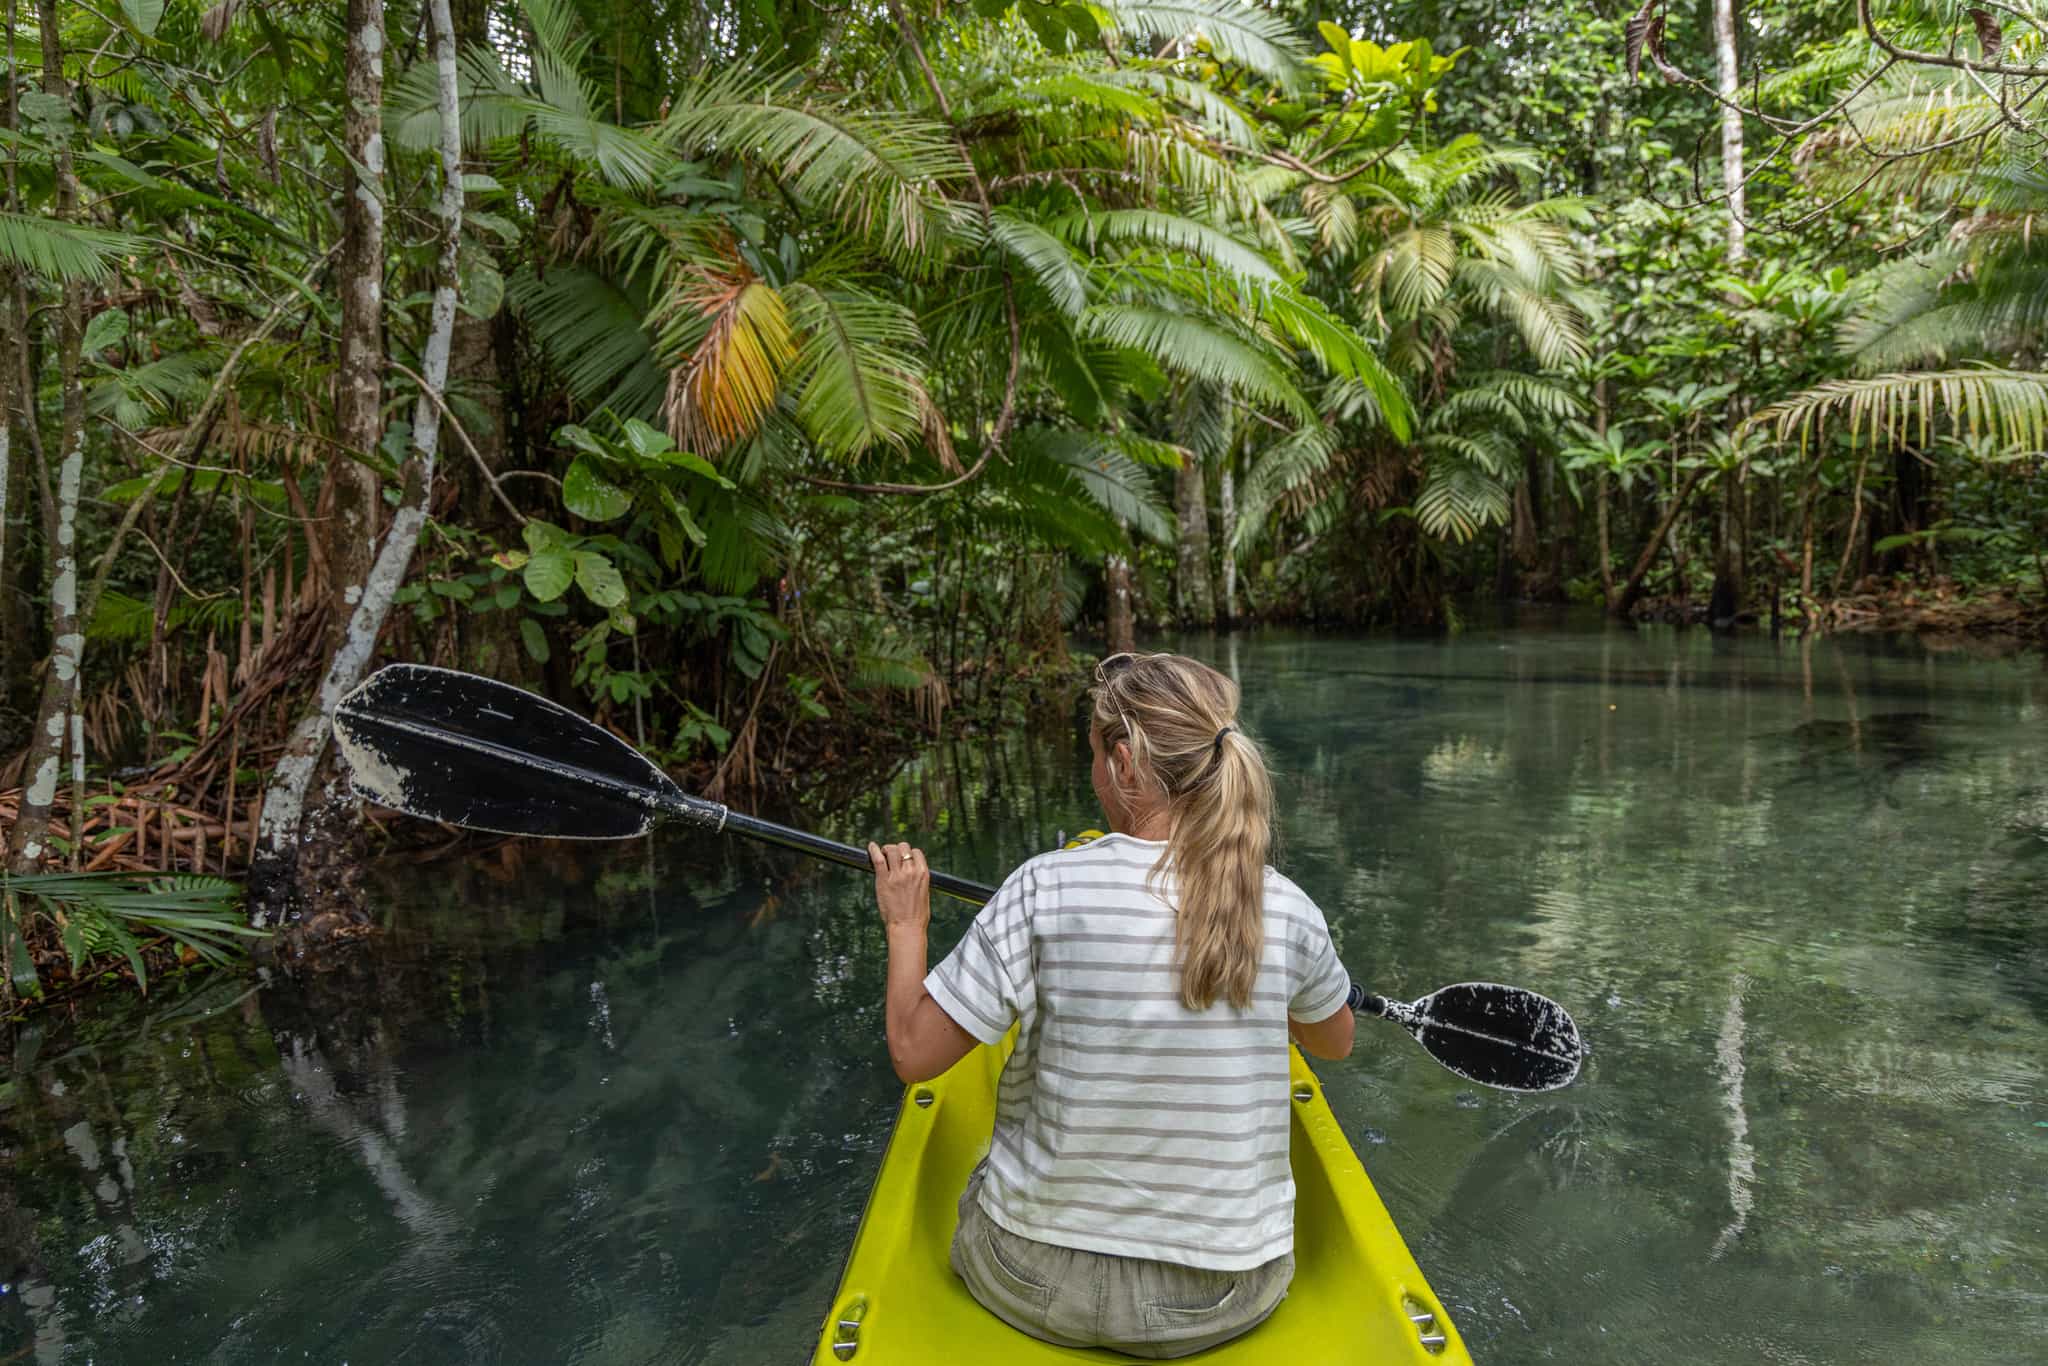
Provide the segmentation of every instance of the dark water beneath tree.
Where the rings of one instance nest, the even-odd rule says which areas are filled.
[[[2038,658],[1978,661],[1905,642],[1727,643],[1690,635],[1518,631],[1423,643],[1285,638],[1185,642],[1244,681],[1247,720],[1281,769],[1283,868],[1324,905],[1354,975],[1396,997],[1475,977],[1527,984],[1570,1005],[1596,1050],[1582,1082],[1552,1098],[1481,1092],[1440,1071],[1398,1030],[1364,1025],[1352,1060],[1322,1067],[1335,1107],[1432,1283],[1484,1363],[1966,1363],[2048,1361],[2048,676]],[[843,871],[676,834],[649,845],[527,847],[378,871],[385,948],[304,991],[218,982],[52,1036],[0,1092],[0,1362],[797,1362],[807,1354],[883,1148],[897,1095],[881,1041],[882,948],[866,886]],[[988,879],[1094,820],[1078,714],[1061,710],[998,744],[968,740],[931,751],[833,829],[924,839],[938,867]],[[942,905],[934,945],[950,946],[967,914]]]

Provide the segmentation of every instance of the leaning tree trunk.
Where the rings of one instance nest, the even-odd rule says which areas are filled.
[[[457,260],[463,205],[456,48],[448,0],[430,0],[439,99],[441,184],[439,203],[441,242],[435,273],[430,332],[422,359],[424,384],[413,415],[414,454],[406,467],[401,501],[321,683],[315,708],[298,723],[274,772],[261,815],[250,881],[251,921],[261,929],[278,923],[295,887],[301,827],[308,790],[326,744],[334,705],[366,675],[382,627],[404,578],[429,511],[439,437],[441,397],[445,387],[457,296]]]
[[[1626,579],[1608,592],[1606,606],[1609,615],[1627,619],[1640,593],[1643,581],[1676,520],[1708,467],[1703,463],[1698,465],[1686,476],[1639,555]]]
[[[11,865],[16,872],[34,871],[46,851],[49,820],[57,792],[72,710],[76,706],[84,638],[78,615],[78,573],[77,520],[85,441],[85,408],[81,369],[86,285],[75,279],[64,286],[58,315],[61,410],[54,543],[49,547],[51,655],[31,734],[25,773],[27,784],[10,837]],[[41,0],[39,7],[44,67],[43,92],[69,105],[70,89],[63,76],[56,0]],[[60,221],[73,221],[78,215],[78,192],[68,145],[60,143],[56,154],[54,216]]]
[[[1210,578],[1210,543],[1207,513],[1205,480],[1199,456],[1191,449],[1185,451],[1175,479],[1175,508],[1177,528],[1176,591],[1180,620],[1187,625],[1208,626],[1214,623],[1215,607]]]

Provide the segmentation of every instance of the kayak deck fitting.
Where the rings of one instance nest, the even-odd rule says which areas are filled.
[[[1135,1361],[1121,1353],[1056,1347],[1019,1332],[982,1308],[947,1264],[960,1196],[972,1169],[990,1147],[998,1077],[1012,1040],[995,1047],[977,1047],[941,1077],[909,1088],[815,1352],[814,1366],[851,1362],[858,1366],[1024,1366]],[[1213,1366],[1282,1363],[1286,1366],[1471,1366],[1470,1354],[1415,1263],[1300,1053],[1290,1046],[1296,1271],[1288,1295],[1267,1321],[1239,1339],[1178,1360]]]

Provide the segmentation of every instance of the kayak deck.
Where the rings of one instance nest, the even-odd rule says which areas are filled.
[[[957,1203],[971,1170],[990,1147],[998,1077],[1009,1046],[978,1047],[941,1077],[909,1088],[816,1350],[815,1365],[922,1366],[968,1361],[985,1366],[1126,1362],[1137,1360],[1116,1352],[1055,1347],[1017,1331],[983,1309],[949,1268],[948,1252],[957,1222]],[[1470,1366],[1471,1357],[1401,1238],[1301,1055],[1290,1047],[1296,1272],[1287,1298],[1267,1321],[1237,1340],[1179,1360],[1217,1366],[1283,1362],[1304,1366]]]

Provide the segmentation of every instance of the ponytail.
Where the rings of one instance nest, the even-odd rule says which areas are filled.
[[[1182,1005],[1203,1011],[1220,997],[1239,1009],[1249,1007],[1263,951],[1262,909],[1265,867],[1271,843],[1272,784],[1259,746],[1236,726],[1239,689],[1228,677],[1197,661],[1168,654],[1114,656],[1097,669],[1093,724],[1105,748],[1128,742],[1135,767],[1162,791],[1169,813],[1168,849],[1153,874],[1171,865],[1177,883],[1176,950]]]

